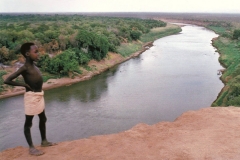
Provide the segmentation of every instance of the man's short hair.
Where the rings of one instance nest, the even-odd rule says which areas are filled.
[[[21,47],[20,50],[21,54],[25,57],[26,56],[26,52],[28,52],[33,44],[34,45],[36,44],[29,42],[28,43],[24,43]]]

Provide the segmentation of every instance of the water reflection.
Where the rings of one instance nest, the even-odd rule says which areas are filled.
[[[82,102],[93,102],[99,99],[104,92],[106,92],[108,88],[108,84],[107,82],[109,77],[111,77],[115,75],[117,71],[117,67],[115,67],[108,70],[107,74],[103,74],[96,76],[91,79],[87,81],[79,82],[81,83],[74,84],[70,86],[66,86],[50,90],[45,92],[46,97],[46,101],[55,101],[57,100],[63,102],[69,101],[72,99],[78,100]]]

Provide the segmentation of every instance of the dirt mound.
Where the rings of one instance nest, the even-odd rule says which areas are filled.
[[[226,108],[222,107],[217,107],[215,108],[207,108],[196,111],[189,111],[183,114],[173,122],[163,122],[153,125],[139,124],[127,131],[116,134],[97,136],[91,137],[87,139],[83,139],[60,143],[56,146],[45,148],[37,147],[45,152],[45,154],[36,158],[39,160],[67,160],[65,159],[74,160],[136,160],[169,160],[195,160],[205,159],[210,160],[214,159],[218,160],[233,159],[240,160],[240,108],[230,107]],[[6,150],[0,153],[0,160],[11,160],[13,159],[24,160],[37,159],[33,156],[29,156],[27,148],[19,147]]]

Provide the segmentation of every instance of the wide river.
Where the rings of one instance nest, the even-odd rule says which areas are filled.
[[[181,33],[156,40],[153,46],[138,57],[121,64],[99,75],[94,77],[90,80],[69,86],[50,90],[45,92],[46,114],[48,118],[47,125],[47,136],[50,141],[58,142],[84,138],[95,135],[109,134],[127,130],[139,123],[154,124],[163,121],[172,121],[186,111],[209,107],[216,98],[224,84],[219,80],[218,70],[222,68],[218,61],[219,55],[211,43],[212,38],[217,37],[215,33],[202,27],[190,25],[182,27]],[[25,119],[23,105],[23,95],[0,100],[0,150],[18,146],[27,146],[23,132],[23,127]],[[38,128],[38,117],[35,116],[32,129],[33,144],[40,145],[40,134]]]

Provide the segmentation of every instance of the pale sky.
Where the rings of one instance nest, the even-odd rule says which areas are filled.
[[[0,12],[208,12],[231,13],[240,13],[240,0],[0,0]]]

